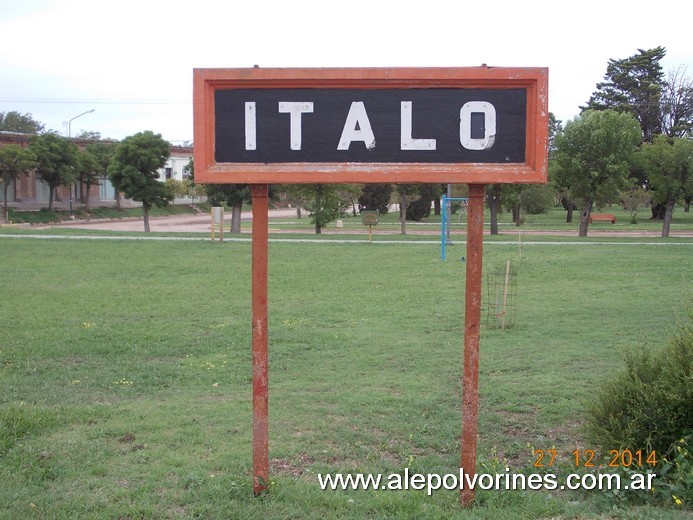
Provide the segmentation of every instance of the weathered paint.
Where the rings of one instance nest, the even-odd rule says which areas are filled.
[[[267,296],[268,264],[268,185],[252,185],[251,188],[252,198],[252,346],[253,432],[252,436],[253,452],[253,491],[256,496],[266,489],[269,477],[268,436],[268,301]]]
[[[467,216],[467,233],[465,305],[464,365],[463,382],[461,450],[460,468],[471,478],[476,472],[476,462],[478,419],[478,380],[482,277],[483,214],[485,185],[469,185]],[[465,507],[471,505],[474,498],[474,490],[469,488],[464,480],[460,493],[460,502]]]

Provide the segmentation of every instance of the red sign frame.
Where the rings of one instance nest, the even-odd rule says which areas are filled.
[[[201,183],[278,184],[307,183],[463,183],[469,184],[518,183],[545,183],[547,178],[548,103],[548,68],[516,68],[483,66],[456,68],[299,68],[193,69],[195,181]],[[245,163],[215,162],[215,91],[231,89],[299,89],[424,89],[447,88],[482,89],[526,89],[525,163],[380,163],[349,162]]]

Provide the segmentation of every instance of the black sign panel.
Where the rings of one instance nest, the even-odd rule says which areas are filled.
[[[527,115],[527,94],[525,89],[427,88],[398,89],[261,88],[257,89],[221,89],[214,92],[215,141],[214,156],[217,163],[452,163],[525,163]]]

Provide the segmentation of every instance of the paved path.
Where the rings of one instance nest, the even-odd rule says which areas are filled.
[[[196,215],[188,214],[187,215],[160,217],[150,217],[150,231],[155,232],[199,232],[210,233],[211,225],[211,216],[207,214]],[[66,221],[59,224],[52,224],[44,227],[49,228],[76,228],[96,230],[127,231],[133,231],[144,232],[143,218],[126,218],[124,219],[97,219],[89,221]],[[270,210],[270,218],[289,218],[297,216],[295,209],[281,209],[277,210]],[[229,230],[231,221],[231,212],[224,212],[224,229]],[[240,220],[252,220],[252,212],[243,212]]]

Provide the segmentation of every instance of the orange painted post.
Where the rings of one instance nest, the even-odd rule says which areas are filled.
[[[269,474],[268,441],[268,306],[267,292],[268,272],[268,184],[251,185],[252,199],[252,338],[253,433],[252,437],[253,449],[253,492],[257,496],[267,489]]]
[[[467,245],[465,311],[464,362],[462,411],[461,454],[460,468],[465,477],[460,491],[460,503],[467,508],[474,501],[474,489],[470,489],[466,484],[466,476],[472,478],[476,471],[476,460],[478,425],[478,381],[482,280],[482,258],[484,201],[485,185],[481,184],[469,185],[467,224]]]

